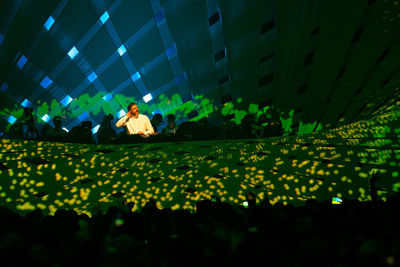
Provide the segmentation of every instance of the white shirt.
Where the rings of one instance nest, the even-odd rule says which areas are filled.
[[[121,127],[126,126],[129,134],[132,135],[132,134],[136,134],[141,131],[142,132],[146,135],[148,135],[154,133],[154,130],[149,119],[146,115],[139,114],[137,118],[132,117],[128,118],[127,115],[123,116],[116,124],[116,127]]]

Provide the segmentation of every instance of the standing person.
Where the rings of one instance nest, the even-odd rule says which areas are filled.
[[[159,125],[163,122],[162,118],[163,119],[162,115],[158,113],[155,113],[151,121],[152,126],[155,132],[159,132],[159,128],[158,130]]]
[[[130,103],[128,106],[128,113],[120,119],[118,121],[116,124],[116,127],[126,127],[127,131],[129,135],[133,135],[135,134],[143,136],[141,137],[146,137],[153,134],[154,130],[149,119],[146,115],[140,114],[139,115],[139,110],[136,104],[137,103]]]
[[[178,126],[175,122],[175,116],[173,114],[169,114],[167,117],[168,123],[168,125],[167,125],[163,128],[162,133],[169,136],[174,135],[175,135],[178,128]]]

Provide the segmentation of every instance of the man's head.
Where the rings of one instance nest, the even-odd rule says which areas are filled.
[[[162,117],[163,118],[161,114],[157,113],[155,115],[154,113],[153,120],[154,120],[159,123],[163,122],[162,121]]]
[[[55,116],[53,119],[53,123],[56,129],[57,128],[61,128],[62,122],[62,120],[60,116]]]
[[[138,116],[139,112],[139,108],[138,110],[137,104],[132,102],[132,104],[131,102],[128,106],[128,112],[132,112],[130,113],[134,115],[134,116]]]
[[[175,116],[173,114],[169,114],[167,117],[168,123],[175,122]]]

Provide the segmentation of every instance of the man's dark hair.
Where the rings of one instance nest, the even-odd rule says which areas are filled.
[[[173,114],[169,114],[167,117],[168,122],[175,121],[175,116]]]
[[[133,102],[129,104],[127,108],[128,109],[128,113],[133,105],[137,105],[137,104]]]

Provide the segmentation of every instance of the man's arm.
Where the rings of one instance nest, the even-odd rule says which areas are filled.
[[[145,129],[146,129],[144,133],[146,135],[153,134],[154,132],[154,130],[150,121],[148,117],[146,115],[145,120]]]
[[[126,125],[126,124],[129,119],[130,118],[126,115],[124,116],[120,119],[117,121],[116,126],[117,127],[122,127]]]

